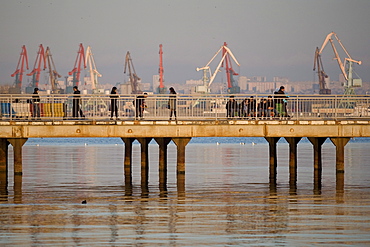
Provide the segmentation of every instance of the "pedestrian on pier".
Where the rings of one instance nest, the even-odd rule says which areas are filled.
[[[287,112],[287,101],[288,97],[285,93],[285,87],[283,86],[281,86],[278,91],[274,92],[275,102],[275,106],[278,113],[280,117],[290,117]]]
[[[238,104],[236,100],[235,101],[234,96],[230,96],[229,100],[226,105],[227,116],[228,118],[231,117],[235,117],[235,112],[236,112],[238,108]]]
[[[135,100],[134,105],[135,103],[135,111],[136,113],[135,118],[138,119],[142,119],[144,111],[147,106],[145,100],[146,97],[147,99],[147,93],[142,94],[144,95],[138,95]]]
[[[39,89],[38,88],[34,88],[34,90],[32,98],[32,115],[33,119],[35,118],[40,119],[40,98],[38,94]]]
[[[110,94],[111,102],[110,109],[111,107],[110,111],[111,109],[111,115],[110,120],[113,120],[113,116],[115,112],[116,120],[120,119],[118,117],[118,111],[117,100],[119,96],[117,92],[117,87],[113,87]]]
[[[81,115],[79,116],[84,117],[82,110],[80,108],[80,91],[79,91],[77,86],[74,86],[73,89],[74,93],[73,100],[73,113],[72,113],[74,118],[78,118],[78,115]]]
[[[269,95],[267,101],[267,108],[266,117],[273,117],[277,115],[277,112],[275,108],[275,103],[271,95]]]
[[[170,110],[170,116],[169,120],[173,119],[172,118],[173,113],[176,121],[177,120],[176,107],[176,92],[173,87],[169,87],[170,95],[168,103],[168,107]]]

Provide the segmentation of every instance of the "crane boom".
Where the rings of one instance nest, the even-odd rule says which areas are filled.
[[[38,86],[40,77],[41,69],[41,65],[43,62],[43,70],[47,69],[46,68],[46,62],[44,49],[42,44],[40,44],[36,59],[34,65],[34,69],[26,76],[33,76],[32,83],[32,87],[35,88],[40,87]]]
[[[131,56],[129,50],[126,54],[125,63],[124,73],[126,74],[127,68],[130,80],[132,90],[132,94],[137,94],[141,93],[141,89],[140,91],[139,88],[138,82],[140,79],[137,75],[135,70],[134,67]]]
[[[75,62],[73,70],[68,73],[69,75],[73,75],[73,81],[72,79],[73,86],[78,86],[78,85],[80,81],[81,67],[82,62],[83,64],[83,68],[86,69],[86,64],[85,57],[84,48],[82,43],[80,43],[79,48]]]
[[[98,83],[98,77],[100,77],[102,76],[97,70],[91,47],[89,45],[86,50],[85,59],[86,57],[85,64],[87,64],[88,70],[90,75],[90,79],[92,84],[92,88],[94,91],[97,87]]]
[[[49,47],[47,47],[45,52],[45,56],[47,61],[47,65],[49,69],[49,77],[52,90],[52,93],[60,93],[61,90],[58,83],[58,78],[61,78],[61,75],[56,71],[56,67],[53,60],[51,52]]]
[[[29,69],[28,64],[28,59],[26,47],[27,46],[23,45],[22,48],[18,62],[16,70],[12,75],[11,73],[11,77],[16,77],[15,80],[15,87],[19,94],[21,91],[23,77],[24,67],[25,63],[27,71]]]

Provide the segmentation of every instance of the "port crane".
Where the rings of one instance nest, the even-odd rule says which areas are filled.
[[[240,66],[239,62],[237,60],[231,51],[227,46],[226,41],[224,43],[207,64],[203,67],[195,69],[198,71],[203,70],[203,86],[196,86],[196,92],[203,93],[210,93],[210,87],[221,67],[225,67],[227,77],[228,87],[228,93],[239,93],[241,89],[237,85],[233,77],[235,75],[239,75],[232,69],[231,57],[237,65]],[[212,62],[221,51],[222,53],[222,57],[218,65],[213,73],[212,72],[210,66]]]
[[[139,89],[138,81],[141,79],[137,76],[135,69],[134,68],[134,67],[131,56],[129,51],[127,51],[125,61],[125,65],[124,72],[126,75],[127,69],[129,78],[131,84],[132,94],[139,94],[143,92]]]
[[[165,94],[166,93],[166,89],[164,85],[164,78],[163,73],[164,75],[163,62],[163,57],[162,44],[160,44],[159,47],[159,87],[157,89],[157,93],[161,94]]]
[[[27,71],[29,69],[28,64],[28,60],[27,51],[25,45],[23,45],[22,48],[18,62],[16,70],[12,75],[11,73],[11,77],[15,77],[15,82],[14,93],[21,93],[22,82],[23,78],[24,66],[25,64],[26,66]]]
[[[32,82],[31,87],[27,87],[26,90],[27,93],[32,93],[34,88],[38,88],[39,86],[39,84],[41,69],[44,70],[47,68],[46,65],[45,53],[44,48],[42,44],[40,44],[39,47],[33,69],[30,73],[27,74],[27,76],[32,76]],[[42,65],[43,63],[43,67]]]
[[[91,47],[89,45],[86,50],[85,59],[86,57],[85,64],[86,66],[87,64],[89,75],[90,73],[90,78],[93,92],[95,92],[97,91],[98,81],[98,77],[100,77],[102,76],[97,70]]]
[[[61,75],[56,71],[56,67],[53,60],[51,52],[49,47],[47,47],[45,51],[45,57],[47,62],[47,66],[49,69],[49,77],[52,90],[52,93],[56,94],[61,93],[63,93],[63,91],[60,87],[58,83],[58,78],[61,78]]]
[[[326,80],[328,77],[324,70],[321,58],[321,54],[318,52],[320,51],[318,47],[317,46],[315,53],[314,66],[313,70],[315,71],[317,68],[317,72],[319,81],[319,94],[328,95],[332,94],[331,93],[331,89],[328,89],[326,84]]]
[[[81,67],[83,62],[83,69],[86,69],[86,62],[85,57],[84,48],[82,43],[80,43],[79,48],[75,62],[73,70],[68,73],[70,76],[73,75],[72,83],[73,85],[71,86],[78,86],[80,81],[80,76],[82,68]],[[72,89],[67,91],[71,91],[72,93]]]
[[[355,73],[353,69],[353,63],[355,63],[361,65],[361,63],[363,62],[352,59],[352,58],[340,40],[335,32],[330,32],[327,36],[322,45],[321,49],[318,50],[317,55],[315,55],[315,57],[322,54],[321,53],[329,41],[331,45],[335,56],[334,59],[337,60],[340,69],[345,80],[344,87],[344,95],[351,95],[355,94],[354,89],[354,87],[361,87],[362,85],[362,79],[358,78],[354,80],[353,75]],[[347,57],[343,58],[343,62],[340,58],[337,50],[334,43],[333,37],[335,38],[345,53]]]

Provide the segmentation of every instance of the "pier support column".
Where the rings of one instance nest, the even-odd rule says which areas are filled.
[[[277,149],[276,145],[280,138],[281,137],[265,137],[269,144],[269,180],[270,184],[276,184],[277,174]]]
[[[24,144],[28,139],[26,138],[12,138],[8,139],[9,143],[13,146],[14,158],[14,175],[22,175],[22,148]]]
[[[344,148],[350,139],[351,138],[345,137],[341,137],[343,138],[329,138],[336,147],[336,184],[337,190],[343,190],[344,188]]]
[[[4,138],[0,138],[0,195],[5,195],[7,194],[8,176],[8,150],[9,142]]]
[[[321,191],[322,168],[322,146],[324,142],[325,142],[327,138],[325,137],[308,137],[308,139],[311,143],[313,145],[314,155],[314,191],[319,192]]]
[[[149,168],[149,155],[148,146],[152,138],[137,138],[137,139],[141,145],[141,180],[142,192],[145,193],[143,192],[147,193],[148,192],[148,188]]]
[[[124,171],[125,183],[126,191],[129,192],[131,188],[132,191],[132,143],[134,142],[135,138],[121,138],[125,145],[124,156]]]
[[[171,140],[171,138],[155,138],[155,140],[159,146],[159,188],[161,192],[164,191],[164,192],[167,191],[167,185],[166,187],[167,179],[167,147]]]
[[[176,144],[177,148],[177,180],[178,194],[181,195],[185,192],[185,148],[191,139],[192,138],[172,138],[173,142]]]
[[[290,188],[292,189],[296,189],[297,177],[297,146],[299,142],[301,139],[301,137],[285,137],[286,140],[289,144],[289,173],[290,175],[289,180]]]

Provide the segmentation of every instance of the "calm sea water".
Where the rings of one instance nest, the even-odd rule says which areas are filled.
[[[289,184],[288,145],[282,140],[278,145],[278,177],[276,186],[269,184],[268,157],[268,144],[262,138],[195,138],[186,147],[186,170],[185,189],[179,191],[176,178],[176,146],[171,143],[168,148],[168,169],[167,190],[160,189],[158,167],[158,147],[154,142],[149,145],[150,174],[147,188],[141,187],[140,164],[140,145],[135,143],[133,149],[133,188],[125,188],[123,166],[124,145],[120,139],[29,139],[23,149],[23,176],[21,181],[13,178],[13,163],[11,159],[7,186],[1,180],[0,213],[0,246],[219,246],[370,246],[370,140],[365,138],[353,140],[345,146],[345,162],[344,189],[336,189],[335,148],[329,141],[323,145],[323,169],[321,189],[315,191],[313,183],[313,156],[312,145],[305,139],[298,144],[298,176],[296,189],[292,189]],[[12,147],[9,152],[12,158]]]

